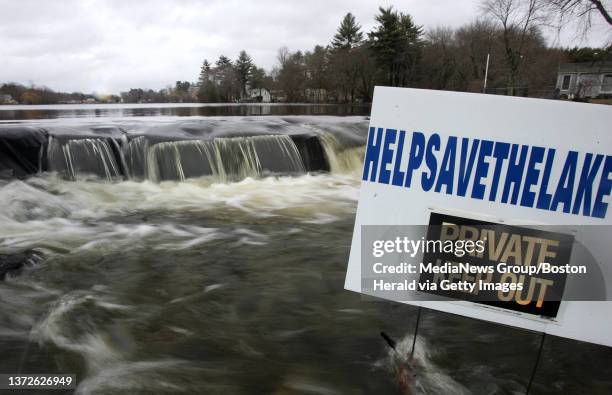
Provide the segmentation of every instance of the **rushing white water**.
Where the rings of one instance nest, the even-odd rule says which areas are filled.
[[[66,181],[56,176],[34,177],[26,181],[13,181],[0,188],[0,201],[8,202],[0,207],[0,249],[11,249],[35,247],[48,249],[52,251],[79,248],[122,248],[135,242],[150,243],[155,248],[180,248],[211,236],[207,227],[170,224],[151,225],[143,223],[128,224],[116,223],[104,219],[129,213],[169,212],[181,215],[193,213],[223,212],[230,216],[264,218],[286,215],[299,223],[318,223],[333,222],[336,218],[352,213],[358,196],[359,181],[352,175],[326,175],[290,177],[247,178],[236,183],[223,183],[211,178],[193,179],[181,182],[169,181],[159,183],[126,181],[112,184],[92,182],[84,180]],[[159,242],[160,236],[165,242]]]
[[[137,149],[144,149],[146,153],[145,178],[154,181],[158,181],[167,179],[183,181],[187,178],[205,175],[211,175],[217,179],[223,181],[242,179],[249,177],[260,177],[264,172],[305,173],[305,168],[297,148],[291,137],[284,135],[266,135],[262,136],[225,138],[218,138],[211,140],[189,140],[162,142],[150,146],[141,140],[134,141],[135,148],[129,148],[130,154]]]
[[[127,174],[129,179],[137,180],[140,179],[145,179],[146,163],[146,155],[149,149],[149,141],[143,136],[139,136],[128,142],[128,137],[124,135],[122,139],[122,152],[124,159],[125,157]]]
[[[417,338],[413,355],[410,358],[414,338],[412,334],[408,334],[403,338],[398,341],[395,349],[389,349],[387,356],[376,363],[375,366],[385,370],[396,377],[400,374],[408,376],[410,391],[414,394],[435,394],[458,395],[470,395],[471,391],[452,378],[452,376],[445,372],[432,361],[432,355],[435,351],[422,336]],[[400,367],[407,369],[398,373]]]
[[[50,137],[47,152],[49,170],[61,172],[69,179],[74,180],[80,176],[91,174],[105,178],[108,182],[121,177],[121,171],[110,144],[115,145],[116,152],[120,152],[114,139],[93,138],[69,139],[66,141],[62,141],[56,138]]]
[[[345,148],[334,135],[330,133],[323,132],[318,135],[321,142],[330,165],[330,170],[335,173],[343,173],[358,172],[361,170],[365,153],[365,146],[362,146],[350,148]]]
[[[169,254],[191,254],[198,251],[221,252],[226,245],[229,249],[220,266],[226,265],[232,254],[245,249],[278,249],[273,244],[286,238],[303,238],[304,229],[345,220],[353,215],[358,194],[359,180],[352,175],[328,174],[255,178],[247,178],[238,182],[221,182],[212,177],[195,178],[183,181],[102,183],[79,179],[70,182],[57,174],[48,174],[23,181],[15,180],[0,186],[0,200],[10,203],[0,207],[0,251],[7,252],[33,248],[43,253],[50,262],[38,267],[26,268],[26,273],[7,280],[8,290],[3,293],[0,305],[10,318],[10,322],[3,321],[11,337],[43,346],[49,344],[84,359],[84,368],[77,393],[108,393],[148,389],[152,392],[185,390],[182,384],[171,378],[173,374],[199,376],[207,362],[193,363],[166,357],[161,353],[139,358],[116,339],[115,328],[104,325],[109,316],[119,323],[127,316],[130,332],[138,331],[139,322],[162,323],[168,319],[158,317],[160,308],[181,311],[223,294],[235,286],[236,279],[225,275],[220,282],[209,282],[215,271],[214,265],[201,263],[201,258],[180,259],[161,269],[161,275],[192,279],[201,266],[212,271],[204,280],[195,280],[196,288],[180,286],[154,305],[138,304],[122,292],[138,295],[140,291],[131,291],[141,276],[155,275],[159,268],[150,267],[150,260],[139,270],[137,257],[152,252],[161,256]],[[108,272],[123,271],[116,281],[108,281],[95,274],[95,286],[74,283],[75,290],[65,288],[47,275],[35,276],[39,267],[48,273],[76,270],[83,274],[75,276],[81,281],[89,270]],[[215,329],[215,338],[230,330],[241,350],[250,355],[258,355],[256,340],[227,327],[233,324],[216,322],[214,302],[205,302],[208,326]],[[165,331],[180,339],[190,339],[209,330],[203,325],[198,329],[187,321],[174,319]],[[235,362],[225,366],[216,363],[228,372],[204,372],[209,381],[241,373],[229,367]],[[99,267],[98,258],[115,254],[132,258],[113,262],[110,270]],[[225,385],[213,381],[203,387],[213,391]],[[146,342],[147,334],[135,339],[129,338],[129,342]],[[268,264],[257,258],[247,266]],[[138,376],[117,373],[119,367]],[[194,266],[191,270],[181,266],[190,260]],[[14,285],[19,292],[7,295]],[[286,386],[294,385],[294,379],[287,379]],[[44,291],[34,291],[35,287],[44,287]],[[262,275],[271,269],[260,268]],[[157,294],[153,288],[144,292]],[[313,271],[306,265],[302,270]]]

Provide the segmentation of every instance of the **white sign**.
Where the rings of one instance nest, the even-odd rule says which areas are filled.
[[[475,94],[397,88],[377,87],[374,96],[360,197],[345,285],[345,289],[362,292],[361,230],[363,225],[427,225],[433,212],[510,225],[576,225],[574,238],[584,245],[599,265],[608,292],[612,292],[612,273],[609,263],[612,253],[610,234],[585,225],[612,225],[612,203],[610,197],[612,185],[612,106]],[[404,301],[410,304],[583,341],[612,346],[612,301],[562,301],[556,319],[550,320],[466,301]]]

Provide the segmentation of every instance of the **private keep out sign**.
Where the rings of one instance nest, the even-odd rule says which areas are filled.
[[[363,167],[361,191],[345,285],[346,289],[378,297],[574,339],[612,346],[612,207],[612,106],[475,94],[395,88],[376,87]]]

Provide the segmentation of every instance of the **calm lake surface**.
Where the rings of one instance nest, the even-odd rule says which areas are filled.
[[[129,135],[161,124],[165,134],[176,123],[187,122],[190,128],[230,123],[232,130],[269,129],[270,136],[291,129],[308,130],[321,138],[330,161],[330,171],[305,174],[267,174],[248,168],[241,179],[224,179],[219,172],[209,176],[163,181],[135,178],[106,180],[75,171],[74,181],[57,172],[43,173],[24,180],[0,180],[0,255],[30,254],[31,261],[25,269],[0,283],[0,373],[76,373],[78,394],[399,394],[395,370],[411,351],[417,311],[414,307],[366,299],[343,288],[360,185],[361,163],[369,109],[300,105],[110,105],[106,106],[0,106],[0,119],[6,124],[34,124],[53,130],[67,128],[78,133],[109,125],[122,128]],[[432,311],[423,310],[415,349],[416,394],[524,394],[531,375],[541,338],[538,334]],[[530,394],[612,394],[612,353],[606,348],[548,336]],[[384,330],[399,342],[397,354],[389,350],[378,334]],[[169,169],[176,169],[177,158],[160,149],[154,152]],[[225,158],[219,165],[235,164],[234,158]],[[184,142],[166,146],[177,152]]]
[[[370,115],[370,105],[354,105],[302,104],[213,104],[191,103],[168,103],[166,104],[117,104],[39,105],[0,105],[0,120],[26,120],[68,118],[128,117],[177,116],[181,117],[198,116],[246,116],[269,115],[333,115],[337,116],[354,115]]]

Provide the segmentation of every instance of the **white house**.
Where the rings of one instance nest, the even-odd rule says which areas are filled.
[[[264,103],[270,103],[271,101],[271,95],[268,89],[264,88],[250,88],[248,89],[247,90],[247,97],[249,101],[259,102]]]
[[[573,63],[565,63],[559,65],[556,87],[560,98],[590,98],[612,96],[612,61],[599,61],[597,62]]]
[[[11,95],[7,94],[0,94],[0,104],[17,104],[17,102],[13,99]]]

